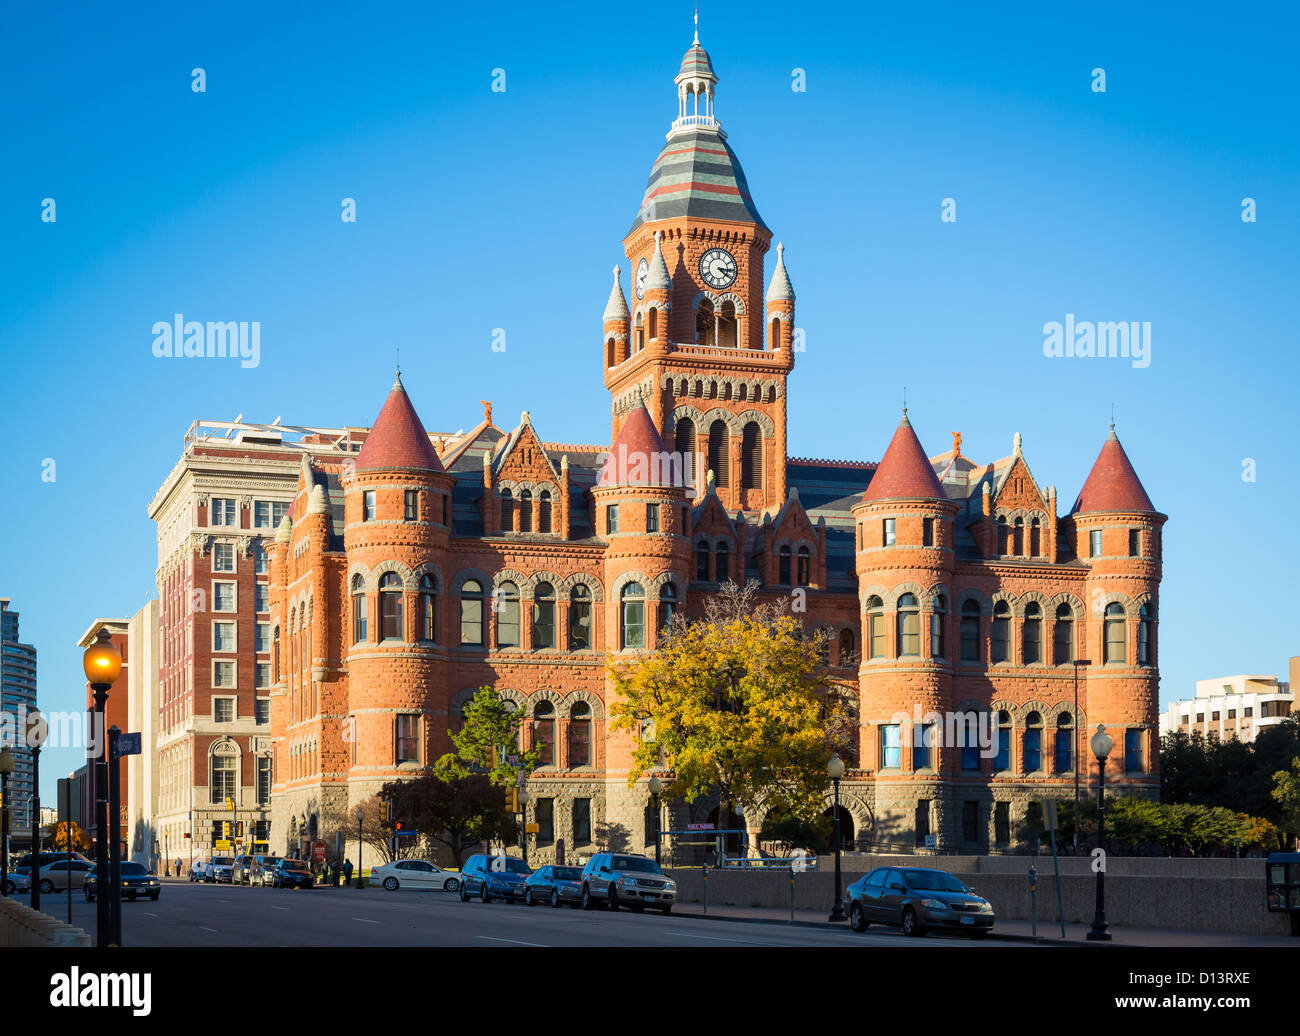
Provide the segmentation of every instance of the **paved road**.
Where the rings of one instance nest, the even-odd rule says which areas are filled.
[[[907,939],[894,932],[855,934],[846,929],[827,929],[633,913],[624,909],[616,913],[478,902],[461,903],[458,897],[441,892],[339,889],[281,890],[165,881],[159,901],[122,902],[123,943],[127,946],[335,946],[358,947],[383,946],[823,946],[876,945],[903,948],[940,944],[969,948],[1002,946],[994,940],[976,943],[964,938]],[[95,905],[75,895],[72,923],[94,934]],[[62,920],[67,916],[64,897],[43,897],[42,909]]]

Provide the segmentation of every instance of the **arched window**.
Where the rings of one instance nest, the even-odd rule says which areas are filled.
[[[709,566],[710,552],[707,542],[700,542],[696,548],[696,579],[700,581],[708,581],[709,577]]]
[[[548,534],[552,532],[551,518],[551,493],[547,490],[542,490],[539,496],[537,532]]]
[[[364,590],[364,582],[361,574],[355,574],[351,582],[352,598],[353,626],[353,643],[359,643],[367,640],[367,625],[366,596]],[[292,663],[292,649],[291,651],[291,665]],[[292,623],[290,628],[292,632]]]
[[[721,583],[729,579],[729,548],[726,542],[719,542],[716,546],[714,560],[715,571],[714,575],[715,581]]]
[[[640,649],[645,647],[645,596],[643,587],[639,583],[631,582],[624,586],[621,593],[622,631],[622,648]]]
[[[696,312],[696,344],[703,346],[715,346],[716,321],[711,300],[706,298],[701,301]]]
[[[981,771],[980,714],[975,711],[966,711],[959,714],[957,733],[960,751],[960,767],[962,771],[977,772]]]
[[[615,341],[612,337],[607,340],[606,351],[606,360],[608,369],[615,366]]]
[[[520,609],[518,588],[513,582],[507,581],[500,584],[495,592],[495,609],[497,613],[497,646],[500,649],[520,647]]]
[[[648,339],[653,341],[659,338],[658,331],[657,308],[652,306],[648,311]]]
[[[840,666],[849,666],[856,662],[855,641],[854,632],[848,628],[840,630],[838,642],[838,657]]]
[[[1026,727],[1023,737],[1023,767],[1025,773],[1034,773],[1039,772],[1043,769],[1042,760],[1042,717],[1037,711],[1033,711],[1026,717]]]
[[[1025,665],[1042,662],[1042,611],[1040,605],[1034,601],[1026,605],[1022,644]]]
[[[1126,646],[1125,627],[1126,615],[1123,607],[1119,603],[1113,602],[1106,607],[1104,614],[1104,663],[1124,663],[1126,659]]]
[[[1024,519],[1019,517],[1015,519],[1014,530],[1013,553],[1017,556],[1024,556]]]
[[[781,348],[781,322],[779,317],[774,317],[770,323],[770,338],[769,345],[770,349],[774,351]]]
[[[555,634],[555,590],[550,582],[539,582],[534,590],[533,623],[533,639],[532,648],[537,649],[554,649],[556,645]]]
[[[514,530],[514,504],[513,495],[510,489],[506,488],[501,490],[500,498],[501,514],[501,529],[507,533]]]
[[[728,300],[722,304],[718,317],[719,339],[719,345],[723,347],[736,348],[738,339],[738,323],[734,303]]]
[[[716,488],[726,488],[729,484],[729,435],[726,423],[719,419],[712,423],[709,433],[708,461],[710,469],[714,474]]]
[[[1036,557],[1041,556],[1041,532],[1040,521],[1037,517],[1031,520],[1030,531],[1030,546],[1029,551],[1030,555]]]
[[[591,765],[591,708],[584,702],[577,702],[571,709],[568,724],[568,743],[567,762],[569,767],[581,767]]]
[[[644,315],[638,311],[635,318],[634,343],[634,351],[638,352],[644,348],[645,340]]]
[[[778,558],[778,583],[783,586],[787,586],[791,585],[792,578],[791,561],[791,548],[787,545],[780,547]]]
[[[215,804],[224,805],[226,798],[237,795],[238,757],[232,755],[226,756],[211,756],[210,774],[211,802]]]
[[[982,659],[980,621],[981,617],[979,603],[973,600],[967,600],[962,604],[960,631],[960,657],[962,662],[977,662]]]
[[[420,639],[427,642],[437,642],[437,597],[436,584],[433,576],[426,574],[421,577],[420,584],[420,601],[421,605],[420,628]]]
[[[761,489],[763,477],[762,435],[759,425],[751,421],[744,426],[742,437],[742,458],[741,489]]]
[[[465,580],[461,590],[461,601],[460,644],[467,646],[476,646],[480,647],[484,645],[484,597],[482,585],[475,579]]]
[[[677,595],[674,585],[670,582],[662,584],[659,594],[659,614],[658,625],[661,630],[669,627],[678,604]]]
[[[930,623],[931,641],[931,657],[942,659],[946,657],[946,623],[947,617],[945,596],[941,594],[936,596],[932,607]]]
[[[1005,601],[1000,601],[994,607],[991,642],[991,661],[995,663],[1010,661],[1011,610],[1009,604]]]
[[[592,599],[591,590],[584,584],[575,584],[570,593],[569,620],[569,650],[586,650],[591,648],[592,616]]]
[[[1074,743],[1074,732],[1071,714],[1067,712],[1063,712],[1058,715],[1055,734],[1054,769],[1057,774],[1070,773],[1073,769]]]
[[[519,530],[522,532],[532,532],[532,494],[530,490],[525,489],[520,493],[519,510]]]
[[[1003,772],[1011,769],[1011,749],[1012,727],[1010,714],[1004,710],[998,712],[997,747],[993,765],[994,772]]]
[[[897,649],[899,657],[915,657],[920,655],[920,623],[919,602],[915,595],[909,593],[900,596],[897,607]]]
[[[1053,636],[1053,662],[1057,665],[1073,662],[1074,653],[1073,612],[1068,604],[1061,603],[1056,610],[1056,621]]]
[[[272,646],[272,678],[273,682],[279,684],[281,677],[280,636],[280,627],[276,626],[273,631]]]
[[[695,487],[695,473],[694,468],[696,444],[696,433],[694,423],[688,418],[681,418],[676,422],[674,444],[674,451],[681,459],[681,470],[685,483],[689,487]]]
[[[404,636],[402,603],[403,597],[400,577],[394,572],[386,572],[379,580],[380,604],[380,640],[404,640]]]
[[[799,586],[810,586],[810,552],[808,546],[802,546],[798,549],[797,556],[796,580]]]
[[[544,700],[535,705],[532,726],[534,747],[539,750],[538,766],[555,766],[555,708],[549,701]]]
[[[1010,552],[1010,530],[1005,516],[999,516],[997,520],[997,550],[1000,555],[1008,555]]]
[[[883,602],[881,598],[873,595],[867,602],[869,635],[868,640],[869,658],[876,659],[885,657],[885,629],[883,607]]]
[[[1138,639],[1138,656],[1137,660],[1139,665],[1152,665],[1152,659],[1151,651],[1154,611],[1151,605],[1145,603],[1140,607],[1139,614]]]

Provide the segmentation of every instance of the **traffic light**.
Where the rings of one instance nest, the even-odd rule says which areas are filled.
[[[394,823],[394,830],[398,832],[402,831],[404,828],[404,822],[399,820]]]
[[[231,822],[227,821],[222,821],[223,840],[229,841],[231,837]]]
[[[510,787],[506,793],[506,801],[509,812],[518,814],[520,812],[518,798],[518,788]]]
[[[393,806],[392,801],[387,799],[382,801],[383,813],[384,822],[391,823],[393,818]]]

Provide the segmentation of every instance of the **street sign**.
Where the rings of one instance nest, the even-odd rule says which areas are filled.
[[[925,836],[924,842],[927,849],[933,849],[937,848],[937,836],[932,834]]]
[[[687,830],[694,831],[700,831],[713,830],[716,828],[716,824],[710,823],[688,823]]]
[[[312,846],[312,859],[314,864],[321,864],[325,862],[326,856],[326,842],[317,839]]]
[[[537,834],[540,830],[539,824],[536,822],[529,822],[525,824],[525,834]]]
[[[116,749],[115,753],[117,757],[142,754],[142,737],[140,733],[119,733],[115,741]]]

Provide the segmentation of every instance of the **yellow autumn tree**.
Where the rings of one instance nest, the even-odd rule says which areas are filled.
[[[54,826],[53,841],[53,848],[57,851],[67,852],[70,840],[72,851],[84,851],[92,847],[90,841],[78,824],[74,822],[59,822]]]
[[[817,637],[804,638],[802,624],[784,611],[784,602],[757,604],[757,583],[742,588],[727,583],[720,594],[705,601],[705,618],[692,621],[678,614],[661,638],[658,652],[630,659],[611,655],[606,666],[617,694],[610,716],[614,730],[632,730],[639,738],[629,778],[631,784],[652,769],[666,767],[672,777],[665,794],[690,801],[716,793],[722,824],[730,811],[766,806],[787,815],[811,820],[823,811],[832,732],[841,725],[843,707],[824,683],[824,653]]]

